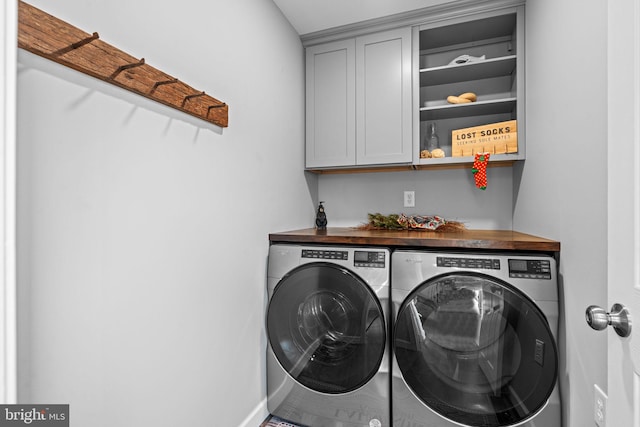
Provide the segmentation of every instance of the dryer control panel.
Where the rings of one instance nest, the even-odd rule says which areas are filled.
[[[551,280],[551,261],[542,259],[508,259],[508,269],[510,278],[538,279]],[[451,267],[465,269],[473,269],[500,270],[502,267],[499,259],[487,258],[447,257],[436,257],[436,263],[437,267]]]

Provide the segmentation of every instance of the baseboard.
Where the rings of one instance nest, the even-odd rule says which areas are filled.
[[[269,414],[268,411],[266,398],[260,402],[238,427],[259,427],[262,422],[266,419]]]

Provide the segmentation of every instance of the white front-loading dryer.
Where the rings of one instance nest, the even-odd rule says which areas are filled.
[[[274,244],[270,247],[268,266],[268,304],[266,320],[267,338],[267,405],[271,414],[298,424],[311,427],[391,427],[390,408],[390,344],[389,340],[390,252],[383,248],[374,248],[335,246]]]
[[[395,251],[392,256],[392,303],[394,314],[392,397],[393,427],[450,427],[457,426],[492,427],[515,426],[538,427],[561,427],[561,404],[557,385],[558,363],[556,336],[558,324],[558,294],[555,258],[544,255],[519,255],[500,253],[451,253],[412,251]]]

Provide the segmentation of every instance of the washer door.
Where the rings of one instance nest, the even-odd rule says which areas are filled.
[[[378,371],[384,352],[386,334],[382,308],[378,299],[366,283],[355,274],[337,265],[328,263],[310,263],[293,270],[278,283],[269,304],[267,315],[267,333],[273,352],[284,369],[301,384],[315,391],[326,393],[345,393],[356,389],[368,382]]]
[[[495,278],[479,274],[454,273],[436,277],[423,283],[404,301],[399,310],[395,328],[394,347],[397,362],[404,379],[415,395],[433,410],[449,420],[468,426],[506,426],[520,423],[537,413],[546,403],[556,383],[558,362],[556,344],[544,315],[529,298],[513,287]]]

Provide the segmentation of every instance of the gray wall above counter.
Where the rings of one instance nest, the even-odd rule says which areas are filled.
[[[486,190],[479,190],[475,186],[470,166],[462,169],[413,171],[376,173],[332,174],[318,176],[318,196],[324,203],[330,227],[345,227],[356,226],[366,222],[368,213],[380,213],[384,214],[399,213],[431,215],[440,215],[447,219],[464,222],[467,228],[480,229],[503,229],[510,230],[512,226],[512,205],[513,172],[511,167],[488,167],[488,186]],[[405,208],[403,204],[404,191],[415,191],[415,208]]]

